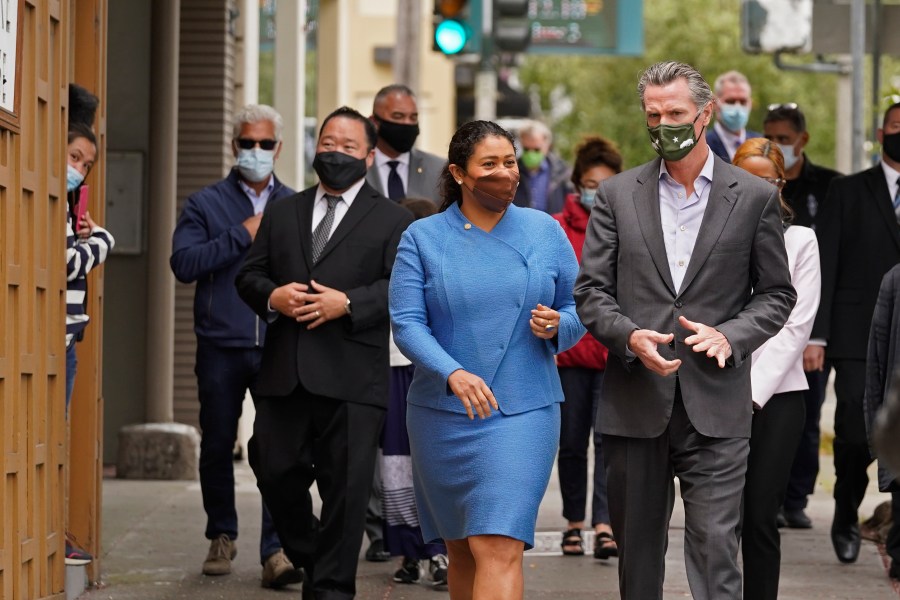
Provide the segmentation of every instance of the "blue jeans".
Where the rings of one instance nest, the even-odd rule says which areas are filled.
[[[238,535],[238,521],[235,503],[233,453],[245,393],[255,383],[262,355],[262,348],[231,348],[218,346],[198,338],[195,372],[197,376],[200,405],[199,419],[202,432],[201,440],[199,473],[204,509],[207,515],[206,537],[212,540],[223,534],[234,540]],[[260,548],[260,563],[282,548],[267,508],[263,503]]]
[[[77,367],[77,357],[75,347],[76,343],[74,339],[71,344],[67,347],[66,352],[66,414],[68,414],[68,409],[71,399]]]
[[[587,490],[588,464],[587,450],[600,400],[604,371],[578,367],[562,367],[558,369],[565,399],[561,406],[561,424],[558,460],[558,472],[563,503],[563,517],[571,522],[584,521]],[[607,495],[607,487],[600,434],[595,427],[593,431],[594,453],[593,494],[591,506],[591,526],[610,523]]]

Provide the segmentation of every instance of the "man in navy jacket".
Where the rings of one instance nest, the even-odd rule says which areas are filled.
[[[230,574],[238,531],[234,492],[233,451],[245,392],[255,384],[261,361],[266,326],[238,296],[233,282],[254,239],[267,203],[295,194],[273,175],[274,162],[280,151],[282,118],[273,108],[263,105],[249,105],[236,114],[232,144],[236,164],[226,178],[199,191],[188,198],[173,235],[173,248],[170,264],[177,279],[184,283],[196,282],[194,316],[197,350],[195,372],[197,376],[201,426],[200,479],[204,508],[207,514],[206,536],[211,542],[209,553],[203,564],[203,573],[207,575]],[[263,565],[262,586],[279,587],[302,580],[302,575],[285,556],[270,516],[264,505],[259,559]]]

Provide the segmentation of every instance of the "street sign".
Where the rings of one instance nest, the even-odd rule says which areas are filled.
[[[642,10],[643,0],[530,0],[528,13],[532,34],[531,43],[526,52],[530,54],[596,54],[639,55],[643,54],[643,19]]]

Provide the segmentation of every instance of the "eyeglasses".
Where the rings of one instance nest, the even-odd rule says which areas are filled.
[[[237,138],[235,141],[240,149],[248,150],[253,148],[258,145],[261,149],[269,151],[274,149],[277,145],[279,141],[272,139],[256,140],[245,138]]]
[[[782,178],[770,178],[766,177],[765,180],[776,187],[781,188],[786,184],[786,180]]]
[[[799,108],[798,104],[794,102],[789,102],[787,103],[774,103],[767,106],[768,111],[773,111],[781,109],[790,110],[798,110]]]

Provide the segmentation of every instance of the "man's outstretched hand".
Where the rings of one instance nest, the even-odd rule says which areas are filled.
[[[724,368],[728,358],[732,356],[732,349],[726,337],[715,328],[699,323],[690,321],[683,316],[679,316],[679,322],[682,327],[694,332],[695,334],[685,338],[685,344],[692,347],[694,352],[705,352],[708,357],[715,358],[718,364],[719,368]]]
[[[666,360],[660,355],[657,348],[658,344],[668,344],[674,340],[674,333],[664,334],[651,330],[642,329],[631,332],[628,341],[628,347],[648,369],[662,376],[667,376],[677,371],[681,364],[681,359]]]

